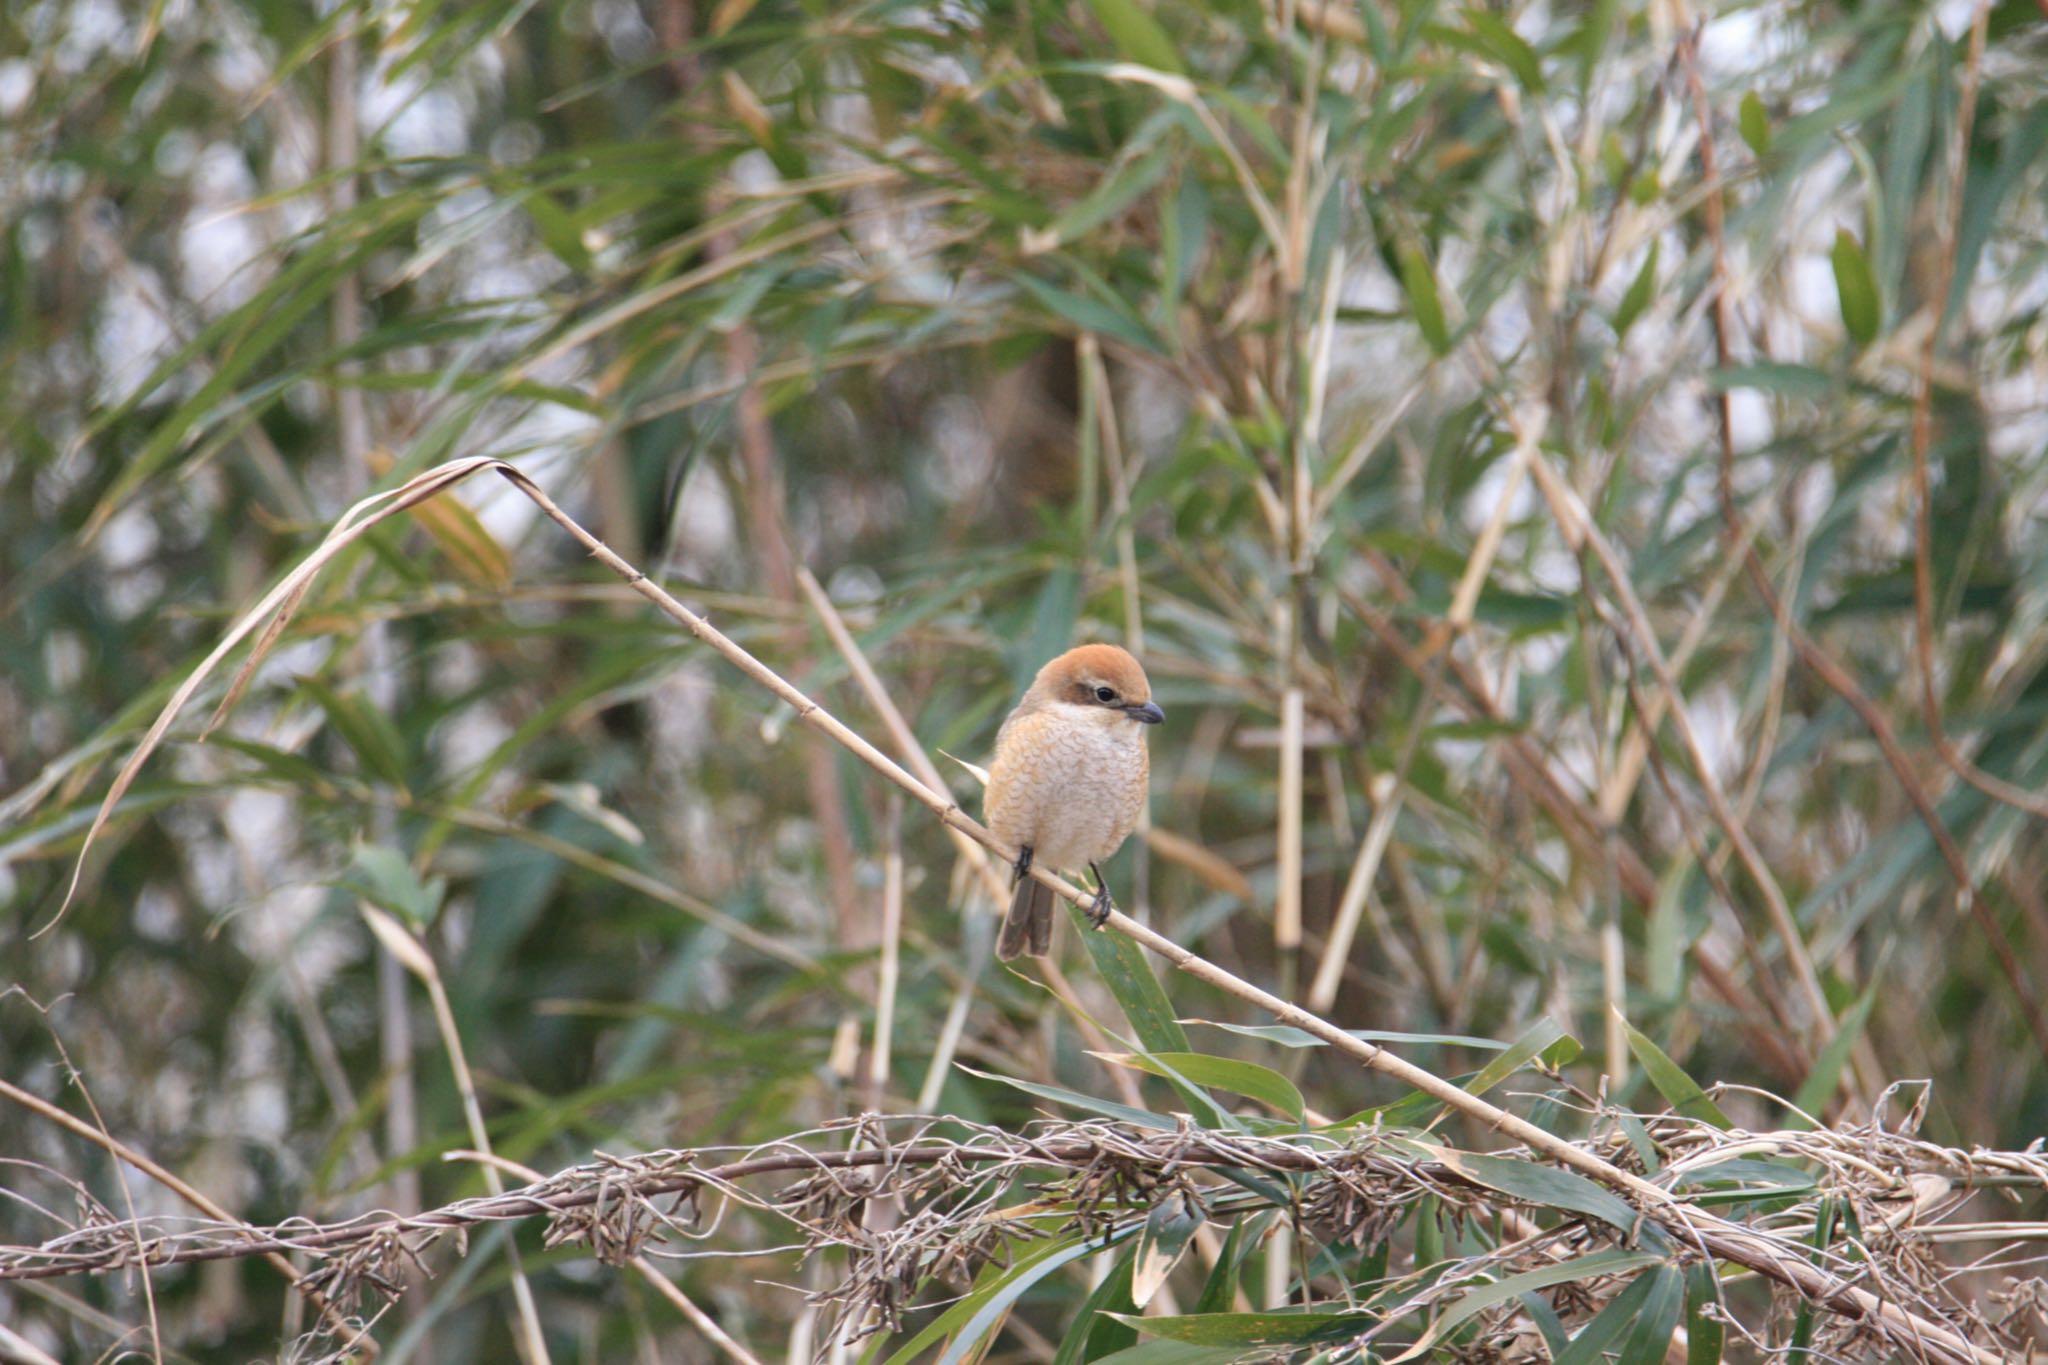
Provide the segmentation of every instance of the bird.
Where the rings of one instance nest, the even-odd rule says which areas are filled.
[[[1089,914],[1099,930],[1114,907],[1098,863],[1113,854],[1138,823],[1147,801],[1149,778],[1148,729],[1165,720],[1138,659],[1118,646],[1093,642],[1069,650],[1045,664],[999,730],[984,796],[986,826],[1000,839],[1020,849],[1014,868],[1012,899],[997,941],[997,956],[1006,962],[1024,952],[1043,957],[1050,951],[1055,896],[1051,888],[1027,876],[1034,863],[1064,872],[1088,867],[1098,887]]]

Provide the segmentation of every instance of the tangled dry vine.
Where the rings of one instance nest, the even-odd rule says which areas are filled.
[[[0,1281],[50,1278],[285,1253],[315,1262],[306,1282],[352,1313],[372,1299],[391,1297],[436,1244],[490,1224],[545,1219],[548,1245],[579,1244],[605,1264],[736,1253],[708,1242],[738,1206],[788,1226],[805,1255],[837,1249],[848,1257],[845,1275],[811,1297],[828,1305],[849,1337],[898,1330],[914,1297],[932,1281],[961,1287],[1032,1240],[1067,1238],[1086,1250],[1133,1236],[1163,1204],[1193,1222],[1297,1209],[1304,1231],[1326,1245],[1368,1244],[1425,1197],[1449,1220],[1490,1219],[1513,1207],[1546,1211],[1511,1194],[1473,1157],[1395,1132],[1260,1134],[1107,1122],[1041,1122],[1017,1133],[940,1116],[862,1116],[756,1147],[658,1151],[580,1164],[520,1188],[407,1216],[379,1212],[327,1225],[299,1219],[264,1229],[210,1219],[120,1218],[85,1198],[66,1230],[35,1247],[0,1247]],[[1853,1282],[1899,1306],[1917,1327],[1876,1315],[1841,1315],[1823,1339],[1843,1346],[1858,1337],[1915,1359],[1967,1359],[1944,1342],[1978,1342],[1977,1359],[2023,1351],[2025,1293],[2007,1295],[2021,1312],[1990,1316],[1956,1297],[1934,1248],[1975,1240],[2006,1246],[2048,1237],[2048,1226],[1966,1222],[1958,1216],[1984,1191],[2048,1184],[2048,1155],[1944,1148],[1879,1122],[1835,1131],[1735,1132],[1686,1118],[1601,1112],[1584,1150],[1601,1160],[1633,1165],[1689,1216],[1703,1213],[1697,1200],[1746,1189],[1755,1214],[1741,1225],[1710,1218],[1759,1247],[1797,1250],[1822,1218],[1852,1216],[1862,1230],[1853,1254],[1821,1253],[1837,1301]],[[1591,1283],[1582,1306],[1590,1314],[1619,1286],[1618,1273],[1669,1257],[1676,1265],[1700,1260],[1698,1246],[1590,1214],[1541,1227],[1529,1216],[1513,1220],[1521,1234],[1451,1270],[1390,1277],[1355,1308],[1322,1325],[1324,1344],[1368,1345],[1417,1312],[1529,1271],[1582,1262]],[[1807,1185],[1762,1185],[1746,1162],[1762,1155],[1799,1163],[1813,1173]],[[1511,1333],[1521,1305],[1511,1297],[1458,1319],[1481,1321],[1481,1338]],[[1626,1130],[1636,1125],[1658,1162],[1651,1174]],[[899,1216],[871,1221],[868,1207],[891,1201]],[[1523,1148],[1489,1155],[1494,1159],[1533,1160]],[[1595,1274],[1609,1252],[1616,1276]]]

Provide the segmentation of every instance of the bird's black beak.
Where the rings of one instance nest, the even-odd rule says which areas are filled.
[[[1162,723],[1165,719],[1165,713],[1156,703],[1148,702],[1138,705],[1130,705],[1123,708],[1128,716],[1144,724],[1153,725]]]

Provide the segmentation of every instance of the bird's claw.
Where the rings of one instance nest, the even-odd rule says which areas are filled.
[[[1087,913],[1092,927],[1098,931],[1104,928],[1116,906],[1106,887],[1099,885],[1089,906]]]
[[[1019,855],[1013,866],[1012,887],[1020,884],[1029,873],[1033,862],[1033,850],[1031,846],[1025,845],[1020,848]]]

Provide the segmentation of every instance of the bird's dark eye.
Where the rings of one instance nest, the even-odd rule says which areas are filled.
[[[1106,686],[1098,686],[1095,690],[1094,695],[1099,702],[1106,704],[1114,703],[1117,699],[1117,694],[1114,689]]]

